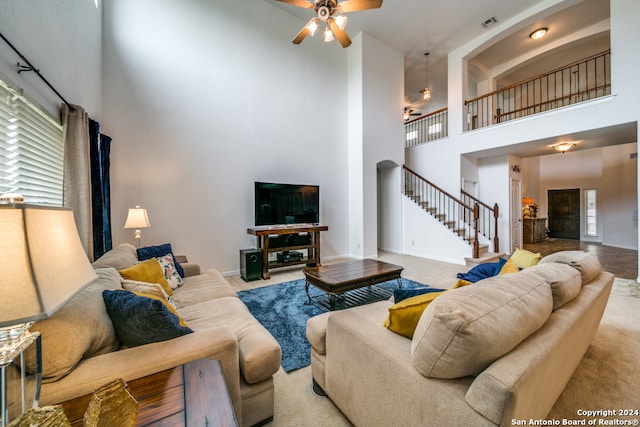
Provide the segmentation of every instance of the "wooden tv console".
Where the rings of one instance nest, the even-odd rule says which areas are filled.
[[[253,227],[247,229],[247,233],[258,237],[258,247],[262,253],[262,278],[266,280],[270,278],[269,269],[277,268],[299,264],[305,264],[308,266],[320,266],[320,232],[328,230],[328,226],[313,224],[291,224],[289,225],[278,225]],[[295,250],[307,250],[307,256],[300,260],[296,260],[281,262],[269,262],[269,254],[276,252],[286,252]],[[277,236],[285,240],[291,240],[287,243],[279,244],[275,247],[270,247],[269,242],[269,236]],[[308,233],[309,237],[308,242],[300,242],[297,236],[301,233]]]

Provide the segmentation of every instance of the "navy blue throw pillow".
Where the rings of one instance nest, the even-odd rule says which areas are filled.
[[[408,289],[394,289],[394,301],[396,304],[403,300],[408,298],[433,292],[441,292],[445,290],[443,289],[434,288],[428,287],[418,287],[420,288]]]
[[[181,326],[178,317],[170,311],[161,301],[140,296],[126,290],[104,290],[102,294],[108,312],[118,337],[123,344],[129,347],[134,347],[154,342],[165,341],[193,332],[190,328]]]
[[[142,261],[153,258],[161,257],[166,255],[171,254],[177,271],[181,278],[184,278],[184,271],[181,265],[178,263],[173,254],[171,244],[169,243],[159,245],[140,248],[137,249],[138,260]]]
[[[498,262],[492,263],[486,263],[480,264],[474,267],[466,273],[458,273],[457,278],[465,280],[474,283],[486,278],[491,277],[497,275],[500,271],[502,267],[507,261],[501,258],[500,258]]]

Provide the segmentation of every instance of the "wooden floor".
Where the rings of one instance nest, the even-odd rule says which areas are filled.
[[[555,252],[566,250],[581,250],[586,251],[595,255],[599,258],[603,270],[611,272],[617,277],[627,279],[638,279],[638,250],[624,249],[607,246],[597,243],[586,242],[575,240],[557,239],[549,238],[543,242],[532,244],[524,244],[524,248],[533,252],[540,252],[543,256]]]

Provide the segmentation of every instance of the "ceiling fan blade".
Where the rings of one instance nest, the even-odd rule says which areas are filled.
[[[299,44],[311,33],[307,26],[304,26],[300,31],[294,38],[292,41],[293,44]]]
[[[348,35],[345,31],[340,29],[333,18],[328,18],[327,23],[334,34],[342,46],[344,48],[348,47],[352,43]]]
[[[380,8],[383,0],[346,0],[339,2],[337,7],[338,11],[344,13],[362,10]]]
[[[307,9],[313,9],[315,8],[315,4],[316,3],[305,0],[276,0],[278,1],[289,4],[299,7]]]

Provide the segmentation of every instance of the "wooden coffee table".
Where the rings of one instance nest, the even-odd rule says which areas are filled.
[[[177,367],[128,382],[127,387],[138,403],[136,426],[233,426],[238,426],[219,360],[201,359]],[[93,395],[89,394],[62,403],[63,410],[73,426],[82,426],[84,414]]]
[[[336,301],[338,295],[344,294],[344,308],[364,304],[390,297],[390,291],[371,286],[393,280],[397,280],[399,289],[402,285],[400,278],[403,267],[384,262],[371,259],[366,259],[342,263],[308,268],[303,269],[306,278],[305,289],[308,299],[307,304],[311,304],[312,298],[309,292],[309,284],[325,292],[328,297],[328,303],[323,303],[319,300],[315,300],[322,308],[332,311],[337,308]],[[362,290],[359,292],[345,294],[347,291]]]

